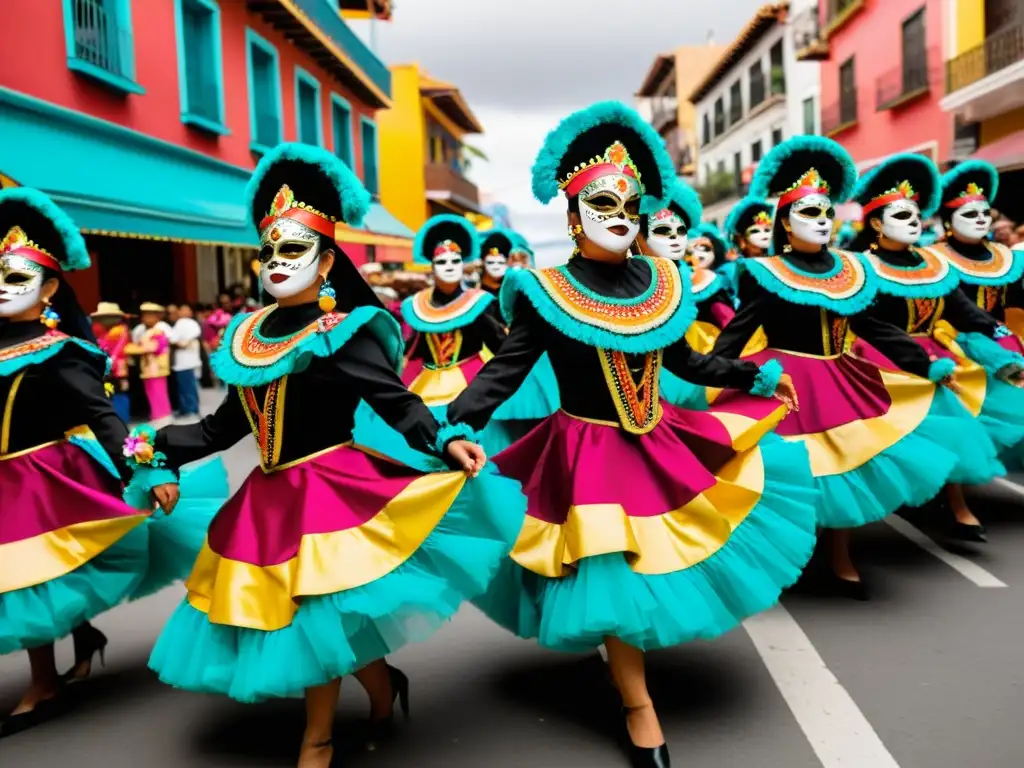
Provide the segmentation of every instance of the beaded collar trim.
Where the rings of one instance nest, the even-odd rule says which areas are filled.
[[[852,298],[861,292],[868,284],[866,271],[862,262],[851,253],[839,250],[830,251],[837,262],[829,272],[818,275],[798,269],[780,257],[761,257],[747,260],[750,264],[762,268],[787,288],[796,291],[812,293],[831,300],[843,300]]]
[[[259,330],[265,320],[278,306],[274,305],[255,312],[244,319],[231,339],[231,353],[236,362],[249,368],[265,368],[274,365],[305,340],[317,334],[326,333],[341,323],[346,318],[345,314],[336,312],[326,313],[315,321],[291,335],[280,339],[269,339],[261,335]]]
[[[638,297],[626,300],[603,297],[587,288],[573,277],[564,266],[542,269],[534,272],[541,287],[562,311],[578,322],[618,334],[629,336],[639,335],[656,329],[668,321],[679,307],[683,293],[683,283],[676,266],[668,259],[637,257],[645,261],[651,267],[652,277],[650,287]]]
[[[443,306],[435,306],[431,300],[433,289],[428,288],[418,292],[408,300],[408,307],[415,318],[428,325],[452,324],[463,317],[467,317],[467,324],[473,320],[478,312],[478,305],[482,302],[493,300],[491,294],[479,289],[467,290],[452,301]]]
[[[0,364],[19,357],[41,351],[63,342],[69,338],[66,334],[56,331],[51,331],[43,335],[5,348],[0,349]]]
[[[1015,281],[1024,269],[1024,252],[1016,252],[1001,243],[986,242],[985,246],[989,254],[989,258],[984,260],[975,260],[962,255],[948,242],[934,244],[933,248],[946,259],[959,271],[966,282],[995,285]]]
[[[877,255],[869,252],[867,255],[877,275],[885,282],[908,287],[924,287],[937,285],[949,280],[952,269],[948,261],[929,248],[923,247],[913,248],[914,253],[922,259],[922,263],[916,266],[910,267],[895,266],[886,262]]]

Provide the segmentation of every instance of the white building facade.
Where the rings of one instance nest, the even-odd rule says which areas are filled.
[[[811,6],[816,10],[816,0],[796,0],[762,6],[703,81],[689,96],[696,110],[699,146],[696,161],[696,183],[705,207],[705,220],[721,224],[734,204],[745,193],[754,170],[761,159],[771,148],[790,136],[820,131],[818,64],[796,61],[791,6],[800,12]]]

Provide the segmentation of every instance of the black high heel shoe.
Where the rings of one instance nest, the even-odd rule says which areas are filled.
[[[55,718],[64,711],[65,703],[62,687],[53,697],[41,701],[31,710],[15,715],[10,715],[0,723],[0,739],[8,737],[28,730]]]
[[[105,649],[108,644],[108,639],[102,632],[91,625],[86,624],[73,634],[73,640],[75,656],[75,662],[71,669],[61,676],[62,682],[66,684],[74,683],[88,678],[91,674],[93,657],[98,653],[101,665],[105,667]],[[85,674],[77,675],[76,673],[82,666],[88,664],[88,669]]]
[[[828,583],[829,592],[838,596],[857,601],[865,602],[870,600],[870,591],[866,584],[860,580],[852,580],[843,578],[829,570]]]
[[[409,703],[409,679],[402,671],[387,664],[387,668],[392,689],[392,704],[397,703],[405,720],[409,719],[410,710]],[[367,748],[370,752],[377,748],[378,743],[388,738],[394,732],[395,720],[394,711],[385,718],[370,721],[368,725]]]
[[[951,538],[962,541],[978,543],[987,543],[987,532],[984,526],[980,524],[968,524],[957,521],[953,521],[949,528],[948,534]]]
[[[630,762],[631,768],[672,768],[667,743],[654,748],[639,747],[633,743],[628,727],[627,718],[630,710],[641,709],[646,707],[622,707],[622,730],[620,739],[622,748]]]

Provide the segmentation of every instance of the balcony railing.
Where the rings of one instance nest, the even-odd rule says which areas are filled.
[[[674,98],[660,97],[652,100],[652,118],[651,122],[656,131],[660,131],[678,120],[677,100]]]
[[[448,192],[459,203],[468,204],[475,208],[479,206],[479,193],[477,187],[460,173],[449,165],[432,163],[428,163],[425,167],[425,176],[426,188],[428,192]]]
[[[921,55],[908,57],[906,53],[902,65],[889,70],[876,79],[876,111],[882,111],[896,107],[918,96],[929,92],[939,76],[935,65],[931,62],[937,62],[940,55],[936,48]]]
[[[841,95],[839,100],[822,108],[821,121],[822,132],[827,136],[834,134],[856,123],[858,118],[858,112],[856,96],[856,92],[849,92]]]
[[[101,0],[72,0],[72,8],[74,29],[75,57],[114,75],[130,78],[132,74],[130,70],[130,55],[132,40],[130,33],[119,25],[117,17],[110,3],[105,3]]]
[[[824,0],[824,17],[822,27],[822,37],[826,39],[856,13],[865,6],[865,0]]]
[[[952,93],[981,80],[1024,59],[1024,24],[1018,24],[1006,28],[990,36],[980,45],[948,61],[946,67],[946,92]]]

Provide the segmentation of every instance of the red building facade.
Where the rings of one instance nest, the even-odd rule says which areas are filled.
[[[953,119],[938,106],[943,93],[943,0],[819,0],[819,35],[815,42],[799,53],[797,58],[821,60],[821,131],[844,144],[863,171],[896,151],[924,153],[940,164],[950,159],[953,137]]]
[[[85,233],[97,266],[74,279],[85,307],[101,299],[132,303],[209,300],[211,291],[250,277],[248,265],[257,241],[246,220],[242,194],[249,174],[263,152],[280,141],[306,141],[324,146],[346,161],[375,194],[378,178],[375,113],[390,106],[390,72],[351,31],[337,10],[320,0],[52,0],[4,14],[5,42],[0,51],[0,178],[45,190],[70,213]],[[338,239],[356,264],[372,260],[375,247],[398,248],[412,235],[377,204],[363,229],[339,228]]]

